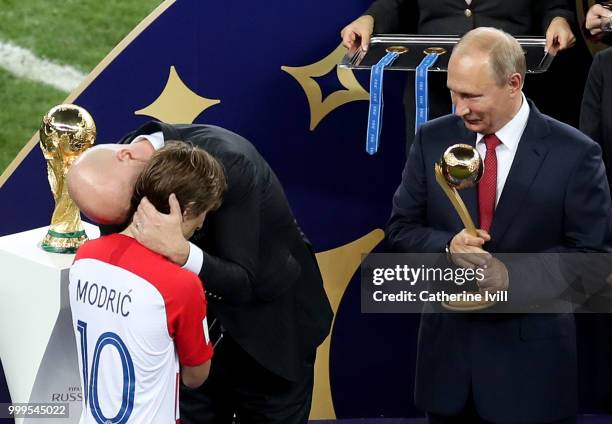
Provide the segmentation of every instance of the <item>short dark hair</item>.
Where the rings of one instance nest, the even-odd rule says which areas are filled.
[[[165,145],[156,152],[136,181],[131,201],[132,213],[136,210],[142,198],[146,197],[161,213],[169,213],[170,209],[168,201],[170,195],[174,192],[183,212],[187,209],[189,217],[195,217],[204,212],[218,209],[222,202],[222,198],[226,188],[225,172],[222,165],[212,156],[204,150],[185,142],[168,141]]]

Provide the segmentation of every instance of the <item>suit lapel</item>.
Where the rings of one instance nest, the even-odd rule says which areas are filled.
[[[530,113],[528,121],[520,141],[508,176],[505,183],[502,194],[496,208],[490,232],[491,236],[491,247],[498,246],[505,233],[511,225],[517,213],[523,206],[523,200],[529,190],[548,151],[548,146],[543,140],[548,134],[550,130],[548,124],[532,102],[530,102]]]

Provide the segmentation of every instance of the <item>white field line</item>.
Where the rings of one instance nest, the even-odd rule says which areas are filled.
[[[85,74],[70,66],[57,64],[45,59],[38,57],[29,50],[18,46],[11,43],[0,40],[0,68],[4,69],[18,77],[25,78],[46,84],[64,92],[70,92],[76,88],[81,81],[85,78]]]

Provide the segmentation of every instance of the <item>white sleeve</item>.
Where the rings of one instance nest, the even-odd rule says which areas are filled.
[[[200,248],[193,244],[194,243],[189,242],[190,248],[188,258],[186,262],[182,267],[182,268],[199,275],[203,265],[203,252]]]

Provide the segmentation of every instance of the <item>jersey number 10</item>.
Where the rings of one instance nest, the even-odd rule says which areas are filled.
[[[122,424],[126,423],[132,412],[134,404],[135,383],[135,374],[133,362],[125,344],[117,334],[112,332],[106,332],[100,335],[95,345],[90,375],[89,370],[89,365],[87,351],[87,323],[79,320],[77,323],[77,327],[80,334],[80,343],[82,359],[83,385],[85,404],[90,406],[92,415],[98,424]],[[102,412],[98,396],[98,389],[97,385],[101,351],[107,346],[113,346],[117,351],[121,359],[123,378],[122,400],[120,409],[114,417],[108,419]]]

